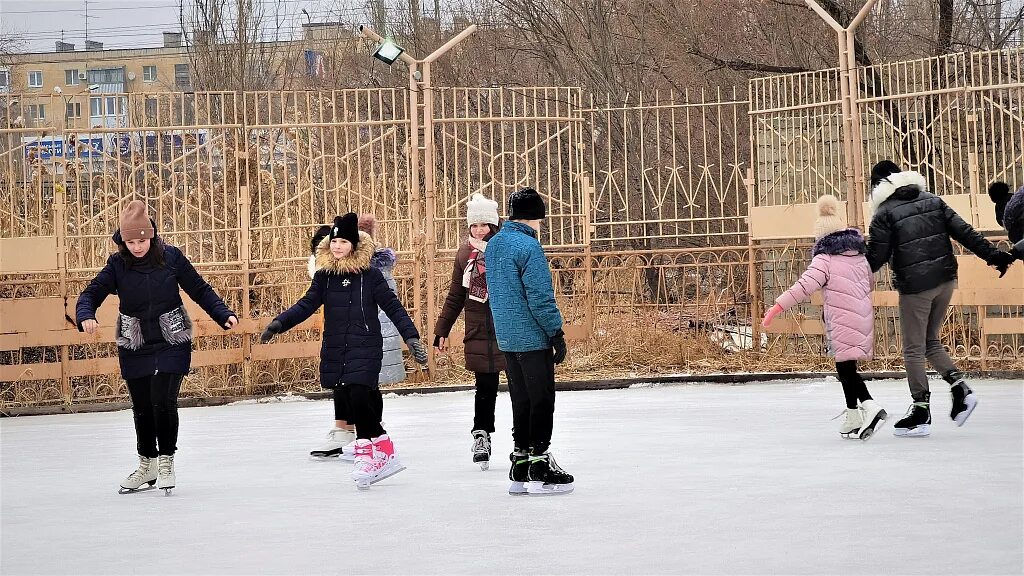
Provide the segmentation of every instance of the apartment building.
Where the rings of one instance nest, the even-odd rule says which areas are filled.
[[[73,44],[57,42],[55,52],[17,54],[10,57],[7,65],[0,69],[0,91],[20,95],[21,123],[27,128],[48,126],[60,129],[87,129],[93,127],[123,127],[128,125],[127,95],[174,91],[186,91],[192,88],[188,56],[181,40],[181,33],[164,33],[163,47],[104,51],[100,43],[90,42],[85,50],[76,50]]]

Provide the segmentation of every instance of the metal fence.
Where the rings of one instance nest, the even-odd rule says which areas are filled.
[[[813,301],[762,334],[758,321],[764,306],[794,281],[808,261],[813,201],[829,192],[848,202],[849,223],[862,227],[867,220],[865,175],[874,161],[887,157],[926,174],[934,189],[978,228],[999,235],[983,188],[994,178],[1024,184],[1023,50],[950,55],[854,70],[860,90],[853,106],[842,106],[838,69],[752,80],[746,89],[693,93],[654,93],[613,102],[567,87],[435,88],[413,100],[406,89],[138,94],[112,95],[119,118],[82,132],[23,121],[31,95],[0,95],[0,410],[33,405],[88,403],[125,398],[110,330],[117,298],[102,306],[99,335],[81,335],[72,324],[76,296],[114,248],[109,239],[123,205],[134,197],[147,201],[165,238],[182,249],[243,319],[237,330],[226,334],[210,321],[198,321],[194,371],[184,382],[185,395],[215,396],[316,390],[321,316],[316,316],[268,346],[256,338],[269,319],[303,294],[309,237],[317,226],[346,211],[373,212],[380,222],[376,240],[399,253],[398,293],[427,338],[450,280],[453,254],[465,237],[464,203],[478,191],[504,204],[509,193],[527,184],[540,190],[550,206],[541,239],[549,250],[558,296],[575,349],[568,370],[580,376],[672,370],[773,369],[825,366],[819,301]],[[991,366],[1021,367],[1024,356],[1024,269],[998,282],[978,260],[964,256],[959,293],[943,338],[958,357]],[[900,365],[896,296],[882,273],[875,296],[879,368]],[[432,360],[432,379],[450,382],[465,377],[458,353]],[[424,170],[422,142],[433,142],[431,170]],[[50,108],[75,97],[50,95]],[[851,175],[845,158],[859,159]],[[843,128],[856,125],[859,141]]]

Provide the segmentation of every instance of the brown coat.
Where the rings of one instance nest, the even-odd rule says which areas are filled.
[[[478,302],[467,297],[467,290],[463,285],[464,273],[472,248],[467,239],[456,254],[450,288],[434,330],[435,337],[448,337],[463,308],[465,309],[465,335],[464,342],[466,369],[473,372],[486,373],[494,373],[505,370],[505,355],[498,349],[490,306],[486,303]]]

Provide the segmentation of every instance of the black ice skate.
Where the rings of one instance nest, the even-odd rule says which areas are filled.
[[[977,405],[977,398],[973,391],[967,384],[962,373],[958,372],[950,372],[944,377],[951,385],[952,407],[950,416],[957,426],[963,426]]]
[[[488,470],[489,466],[489,461],[491,454],[491,443],[489,433],[484,430],[474,430],[472,433],[474,440],[472,449],[473,457],[473,462],[479,465],[482,470]]]
[[[572,492],[574,488],[573,484],[574,478],[559,467],[549,452],[544,452],[543,454],[530,456],[528,473],[527,492],[531,495],[543,495],[562,494]]]
[[[528,493],[526,483],[528,480],[529,456],[526,450],[518,449],[510,454],[511,465],[509,475],[510,485],[508,491],[510,495],[524,495]]]
[[[901,437],[926,437],[930,435],[931,418],[929,404],[925,402],[916,402],[909,407],[906,416],[894,425],[894,435]]]

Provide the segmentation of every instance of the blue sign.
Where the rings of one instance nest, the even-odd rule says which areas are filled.
[[[42,160],[51,160],[55,158],[74,157],[83,158],[96,157],[102,155],[104,148],[104,140],[102,136],[96,135],[91,136],[87,135],[81,136],[75,135],[72,144],[66,142],[64,137],[59,136],[44,138],[25,137],[23,141],[25,145],[25,158],[34,156]]]

